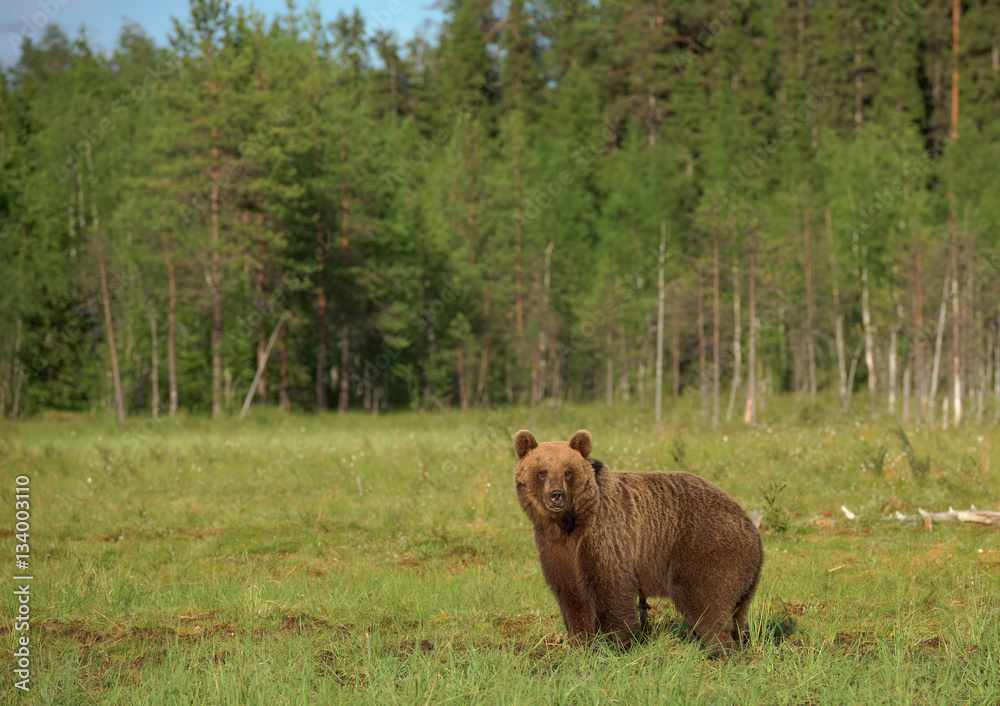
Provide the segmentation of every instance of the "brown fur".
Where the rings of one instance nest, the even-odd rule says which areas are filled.
[[[761,572],[763,553],[761,536],[743,509],[723,490],[696,475],[677,472],[616,472],[589,458],[593,442],[588,431],[578,431],[569,442],[538,443],[527,429],[514,436],[518,459],[514,478],[520,505],[534,525],[535,542],[546,581],[556,595],[571,641],[584,642],[599,631],[615,635],[626,647],[645,621],[647,596],[669,597],[703,643],[714,653],[725,653],[741,645],[747,628],[747,615]],[[553,497],[553,491],[562,492],[562,508]]]

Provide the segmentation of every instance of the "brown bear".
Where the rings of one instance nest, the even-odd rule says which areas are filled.
[[[517,459],[514,479],[520,506],[533,523],[535,540],[545,579],[557,598],[571,642],[585,642],[599,631],[616,636],[624,648],[646,623],[647,596],[669,597],[711,653],[721,655],[741,645],[747,630],[747,614],[761,574],[763,548],[760,533],[740,505],[717,486],[693,474],[680,472],[616,472],[591,457],[592,437],[587,430],[578,431],[569,442],[538,443],[530,431],[522,430],[513,438]]]

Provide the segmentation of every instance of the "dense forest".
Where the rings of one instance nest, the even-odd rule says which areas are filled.
[[[649,1],[621,0],[449,0],[435,37],[400,38],[391,31],[391,11],[329,17],[292,5],[273,20],[221,0],[192,0],[189,18],[176,19],[167,47],[159,47],[137,26],[125,26],[109,57],[49,25],[0,76],[0,409],[9,418],[55,408],[116,415],[236,414],[253,385],[257,403],[301,410],[557,404],[561,401],[640,402],[659,412],[662,397],[694,395],[707,422],[754,418],[771,394],[822,395],[860,413],[929,422],[993,419],[1000,397],[1000,4],[989,0]]]

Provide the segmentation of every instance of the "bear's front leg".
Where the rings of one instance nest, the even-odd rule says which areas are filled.
[[[622,561],[620,556],[615,560],[617,553],[615,545],[587,546],[581,552],[581,571],[593,594],[598,631],[613,635],[624,649],[640,631],[636,598],[640,593],[639,586],[633,574],[628,571],[626,562]]]
[[[597,624],[594,603],[584,583],[579,567],[575,542],[559,542],[551,543],[539,541],[537,546],[545,580],[553,591],[559,605],[570,640],[576,643],[585,643],[596,631]]]
[[[566,627],[569,639],[573,644],[585,644],[596,632],[596,615],[592,603],[587,598],[579,586],[567,586],[554,589]]]
[[[641,629],[637,624],[637,608],[634,595],[624,590],[618,590],[610,589],[596,599],[596,614],[598,630],[615,635],[622,648],[627,648]]]

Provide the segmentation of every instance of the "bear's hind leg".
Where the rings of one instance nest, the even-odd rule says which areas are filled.
[[[597,609],[597,621],[599,630],[615,635],[623,650],[628,647],[639,632],[639,627],[636,622],[636,606],[631,595],[626,597],[606,602]]]
[[[734,639],[738,642],[741,647],[749,643],[750,633],[748,622],[748,614],[750,605],[752,601],[752,593],[750,597],[744,598],[741,603],[737,606],[733,619],[734,625]]]
[[[736,608],[725,601],[693,597],[679,591],[675,591],[673,598],[676,607],[692,628],[694,633],[710,652],[713,657],[723,656],[739,647],[739,642],[734,638],[737,628],[733,618]]]
[[[739,641],[734,636],[736,632],[736,625],[732,618],[726,613],[709,611],[704,613],[701,619],[694,624],[694,632],[709,652],[712,657],[722,657],[738,649],[740,645]]]

